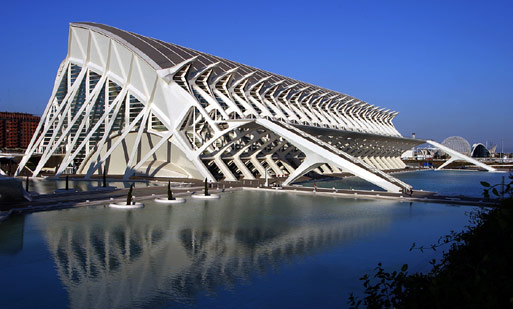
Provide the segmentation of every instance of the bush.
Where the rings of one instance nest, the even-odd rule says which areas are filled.
[[[512,180],[504,188],[504,198],[498,207],[490,209],[484,209],[470,213],[471,224],[468,229],[458,233],[453,232],[449,235],[442,237],[437,244],[431,246],[435,251],[439,246],[449,245],[449,250],[444,253],[440,262],[432,261],[432,270],[427,274],[418,273],[412,274],[407,273],[408,266],[404,264],[400,271],[385,272],[380,262],[373,276],[365,275],[361,278],[365,291],[362,299],[350,293],[348,304],[353,308],[364,307],[375,308],[513,308],[513,215]],[[501,195],[497,190],[492,190],[497,187],[484,183],[486,193],[491,190],[494,195]],[[414,244],[411,249],[425,249]]]

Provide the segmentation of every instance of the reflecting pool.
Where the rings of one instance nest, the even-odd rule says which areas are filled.
[[[497,184],[501,183],[502,177],[505,177],[507,183],[509,174],[500,172],[494,173],[481,171],[461,170],[424,170],[422,171],[395,173],[393,176],[404,181],[412,186],[416,190],[434,191],[444,195],[462,195],[474,197],[482,196],[483,188],[479,181],[485,181],[493,184]],[[384,190],[379,187],[356,177],[347,177],[349,178],[321,181],[312,181],[301,183],[301,185],[312,187],[315,182],[318,187],[327,188],[347,189],[374,190]]]
[[[429,270],[428,261],[440,256],[440,252],[408,252],[412,242],[429,245],[452,230],[461,230],[469,222],[466,213],[475,208],[437,204],[347,199],[273,192],[238,191],[222,194],[221,200],[205,201],[188,199],[186,204],[166,206],[146,200],[146,208],[130,210],[111,209],[102,206],[44,212],[10,218],[0,225],[0,286],[4,308],[67,307],[73,308],[234,307],[346,307],[348,292],[362,290],[360,276],[371,272],[380,260],[388,268],[397,268],[408,262],[412,271]]]

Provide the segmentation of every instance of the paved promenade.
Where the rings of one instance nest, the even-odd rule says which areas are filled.
[[[305,194],[346,198],[376,199],[397,200],[408,202],[422,202],[452,204],[472,206],[492,207],[498,204],[498,200],[486,200],[479,198],[460,196],[448,196],[438,195],[434,192],[422,191],[414,191],[412,195],[406,195],[398,193],[390,193],[382,191],[372,191],[305,187],[299,186],[290,186],[282,187],[273,185],[281,183],[280,179],[270,181],[271,187],[264,187],[264,180],[248,180],[232,182],[222,182],[210,184],[209,192],[218,193],[242,190],[275,191],[290,194]],[[67,208],[101,205],[106,205],[112,202],[122,202],[126,200],[128,189],[120,189],[104,190],[100,188],[100,190],[51,194],[44,194],[32,196],[32,201],[27,201],[6,205],[0,205],[0,222],[4,220],[10,215]],[[136,201],[140,201],[167,196],[167,183],[162,182],[162,186],[142,187],[135,187],[132,194]],[[188,180],[186,186],[172,188],[174,196],[187,196],[197,192],[202,193],[204,189],[202,181]]]

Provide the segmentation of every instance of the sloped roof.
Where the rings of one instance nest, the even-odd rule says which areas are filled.
[[[266,77],[270,77],[268,82],[273,83],[283,81],[282,87],[297,84],[298,88],[309,87],[313,90],[320,90],[317,95],[326,93],[330,96],[346,96],[351,100],[351,96],[296,80],[239,63],[181,46],[141,35],[106,25],[89,22],[70,23],[71,27],[78,27],[88,29],[99,32],[116,40],[130,48],[142,54],[150,59],[150,64],[157,70],[171,67],[191,58],[198,57],[192,64],[193,71],[197,71],[211,64],[219,62],[219,65],[213,70],[216,75],[221,74],[233,68],[239,68],[234,74],[234,78],[239,78],[252,72],[256,72],[250,78],[250,84]]]

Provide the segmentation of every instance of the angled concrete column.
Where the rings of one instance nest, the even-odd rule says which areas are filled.
[[[284,185],[288,185],[292,183],[298,179],[305,174],[315,169],[325,163],[319,163],[318,158],[315,158],[315,155],[310,156],[312,157],[307,156],[301,165],[292,173],[289,176],[283,184]]]
[[[278,152],[277,155],[278,153],[279,160],[287,171],[289,175],[290,174],[293,173],[295,169],[291,166],[285,157],[283,156]]]
[[[333,172],[333,173],[338,174],[342,173],[342,171],[335,165],[332,164],[330,165],[329,166]]]
[[[372,165],[381,170],[385,169],[384,168],[376,159],[374,156],[370,156],[372,157],[368,157],[370,161],[371,163],[372,161]]]
[[[253,165],[259,172],[260,174],[260,178],[265,178],[265,173],[266,173],[265,169],[257,158],[256,155],[257,154],[254,154],[250,156],[250,161]]]
[[[457,160],[456,159],[455,157],[451,157],[450,159],[445,162],[440,166],[436,169],[439,170],[447,166],[453,162]]]
[[[454,150],[441,144],[431,140],[427,140],[426,142],[436,147],[451,156],[451,159],[438,168],[439,169],[440,169],[446,166],[451,162],[455,161],[456,160],[460,160],[468,162],[489,171],[497,171],[496,169],[472,158]]]
[[[405,168],[406,165],[404,163],[399,157],[391,157],[390,159],[393,163],[394,161],[395,166],[399,169],[401,169]]]
[[[277,175],[283,175],[284,173],[280,168],[274,161],[272,158],[272,154],[269,154],[265,156],[265,159],[269,166],[275,173]]]
[[[323,164],[334,164],[345,170],[390,192],[400,192],[403,188],[411,188],[406,184],[397,179],[378,170],[372,168],[356,158],[335,148],[296,128],[282,123],[278,124],[266,119],[257,119],[256,122],[266,128],[285,139],[296,147],[302,150],[306,157],[300,166],[286,180],[282,185],[288,185],[305,173],[318,167]]]
[[[382,164],[383,165],[385,166],[387,170],[394,169],[394,168],[388,161],[385,157],[377,157]]]
[[[368,164],[372,166],[375,166],[377,168],[374,164],[369,158],[370,157],[363,157],[362,160],[363,161]]]
[[[219,168],[225,177],[225,180],[228,181],[236,181],[237,179],[233,174],[229,168],[224,162],[221,158],[221,153],[218,153],[214,158],[214,162]]]
[[[383,161],[380,156],[375,156],[374,158],[382,168],[380,169],[384,170],[388,170],[389,168],[389,166],[384,162]]]
[[[394,161],[392,157],[384,157],[384,159],[388,164],[388,165],[392,167],[392,169],[398,169],[400,168],[397,163],[397,162]]]
[[[393,162],[394,166],[399,169],[404,169],[406,167],[406,163],[405,165],[400,158],[401,157],[390,157],[390,161]]]
[[[244,179],[254,180],[256,179],[249,169],[246,166],[242,161],[240,158],[240,153],[237,153],[233,158],[233,160],[234,164],[238,167],[242,174]]]
[[[330,174],[332,174],[332,172],[327,165],[328,164],[324,164],[319,167],[321,170],[323,175]]]

